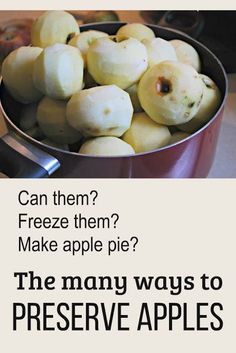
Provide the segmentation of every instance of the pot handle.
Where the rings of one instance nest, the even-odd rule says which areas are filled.
[[[20,178],[46,178],[53,174],[60,166],[59,161],[55,158],[47,153],[39,149],[13,132],[9,132],[0,138],[0,168],[5,175],[6,173],[9,177]]]

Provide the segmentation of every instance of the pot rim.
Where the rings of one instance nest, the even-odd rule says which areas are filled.
[[[204,131],[217,119],[221,112],[224,108],[228,93],[228,79],[223,65],[216,55],[209,50],[206,46],[190,36],[178,30],[157,25],[143,23],[147,26],[152,29],[153,27],[157,29],[165,30],[174,34],[178,34],[189,40],[194,44],[194,43],[203,48],[208,54],[210,56],[214,58],[221,70],[223,74],[225,82],[225,90],[222,94],[222,98],[221,103],[214,115],[204,126],[186,138],[169,145],[150,151],[126,155],[108,156],[103,156],[80,154],[82,153],[68,151],[45,144],[33,138],[16,126],[8,116],[5,111],[0,98],[0,108],[4,117],[11,126],[16,130],[18,134],[32,143],[38,145],[38,147],[42,147],[62,153],[64,153],[67,155],[74,155],[85,158],[113,159],[126,158],[137,158],[148,155],[171,149],[178,145],[186,142],[200,134]],[[130,22],[112,21],[114,22],[98,22],[81,25],[79,27],[83,29],[87,27],[105,25],[110,25],[114,24],[119,25],[125,25]],[[2,76],[0,76],[0,87],[3,83]]]

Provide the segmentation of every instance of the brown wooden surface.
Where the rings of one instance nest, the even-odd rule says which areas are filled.
[[[0,22],[6,20],[14,18],[35,18],[37,17],[45,11],[0,11]],[[134,22],[138,21],[138,22],[142,21],[141,17],[139,15],[139,11],[117,11],[121,21]],[[81,13],[85,13],[85,11],[80,11]],[[77,11],[72,11],[75,12]]]

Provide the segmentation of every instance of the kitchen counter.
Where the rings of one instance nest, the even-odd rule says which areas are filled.
[[[229,82],[229,94],[227,100],[223,119],[221,128],[220,135],[215,158],[213,165],[208,176],[210,178],[236,178],[236,74],[228,74]],[[37,17],[41,12],[35,11],[0,11],[0,21],[6,20],[10,18],[24,18],[28,17],[33,18]],[[140,18],[138,11],[118,11],[121,21],[138,22],[144,21]],[[1,125],[0,128],[1,131]]]

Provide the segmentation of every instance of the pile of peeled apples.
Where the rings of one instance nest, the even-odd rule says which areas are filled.
[[[63,11],[50,11],[37,18],[32,27],[31,38],[32,46],[23,46],[11,52],[5,59],[2,66],[2,75],[4,84],[9,93],[14,99],[22,104],[18,125],[22,130],[32,137],[50,146],[87,155],[110,156],[121,156],[152,151],[177,142],[188,137],[211,119],[220,104],[220,91],[211,78],[201,73],[201,61],[198,53],[191,45],[181,40],[172,40],[168,41],[156,36],[150,28],[142,24],[134,23],[122,26],[115,35],[111,36],[104,32],[93,30],[81,32],[78,24],[72,15]]]

